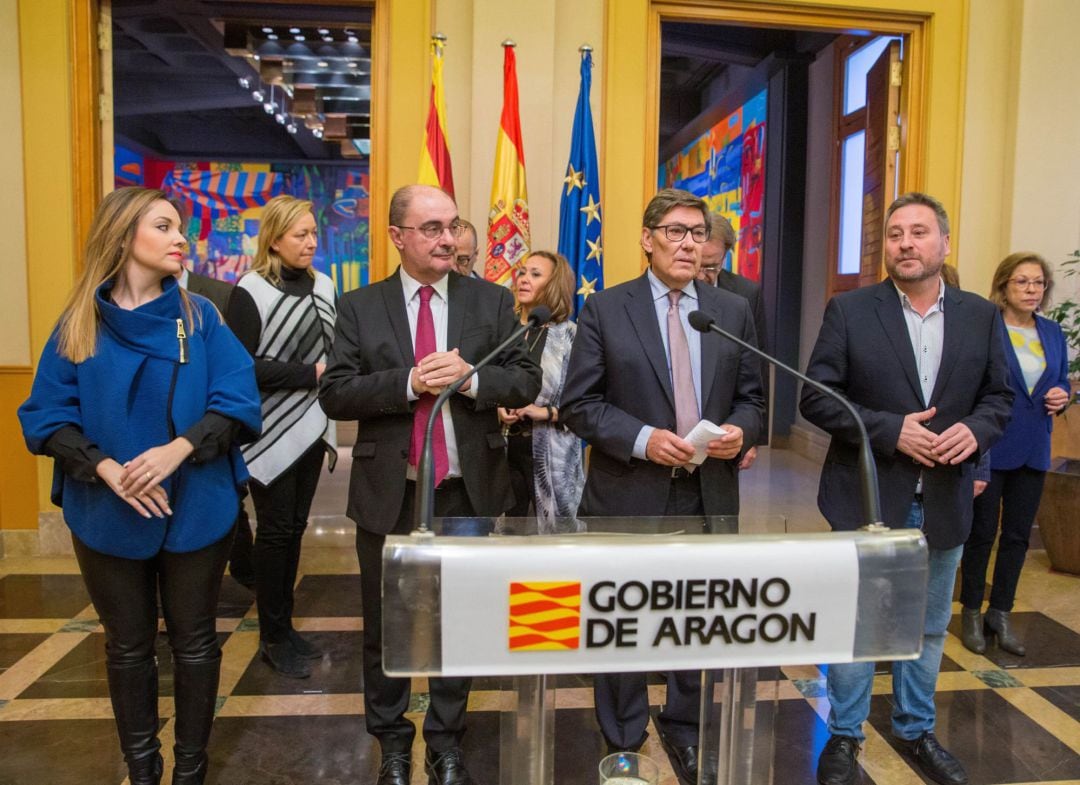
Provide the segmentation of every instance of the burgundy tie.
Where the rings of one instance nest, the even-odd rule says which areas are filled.
[[[677,435],[684,438],[697,423],[699,418],[697,399],[695,391],[688,341],[681,322],[678,304],[682,291],[671,290],[668,294],[670,304],[667,312],[669,349],[675,404]]]
[[[434,290],[432,286],[422,286],[419,290],[420,302],[416,326],[416,334],[414,352],[415,361],[418,366],[423,358],[436,351],[436,342],[434,324],[430,303]],[[426,392],[421,394],[415,410],[409,456],[409,464],[415,468],[419,464],[427,422],[436,398],[433,394]],[[438,486],[448,473],[449,463],[441,411],[435,417],[432,440],[435,476],[435,485]]]

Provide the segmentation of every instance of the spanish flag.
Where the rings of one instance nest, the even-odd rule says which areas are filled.
[[[453,197],[454,191],[452,168],[448,140],[443,80],[442,56],[445,39],[436,35],[432,40],[432,82],[428,115],[420,158],[418,183],[440,187]]]
[[[487,237],[487,252],[484,276],[487,280],[506,285],[510,285],[513,268],[528,255],[530,244],[529,216],[524,157],[518,103],[518,90],[514,44],[508,41],[504,43],[504,101],[497,140]]]

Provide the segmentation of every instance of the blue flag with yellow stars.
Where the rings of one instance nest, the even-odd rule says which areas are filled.
[[[568,260],[575,275],[576,285],[575,316],[590,294],[603,288],[603,254],[601,244],[601,217],[597,155],[590,103],[592,57],[590,48],[583,46],[581,62],[581,82],[573,124],[570,156],[561,199],[558,249]]]

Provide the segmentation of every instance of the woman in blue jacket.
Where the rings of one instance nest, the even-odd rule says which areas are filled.
[[[207,764],[206,750],[216,701],[221,656],[215,629],[216,604],[246,471],[236,443],[254,438],[260,430],[260,408],[251,359],[208,300],[187,293],[176,283],[186,247],[179,211],[161,191],[125,187],[106,196],[95,215],[86,246],[83,271],[40,358],[30,397],[18,411],[29,450],[55,458],[52,500],[63,509],[86,586],[105,631],[109,690],[121,745],[132,785],[153,785],[162,781],[155,644],[159,592],[175,668],[175,785],[204,783]]]
[[[1066,345],[1060,325],[1037,314],[1047,301],[1053,285],[1052,270],[1043,258],[1031,252],[1013,253],[1001,262],[994,275],[990,299],[999,306],[1007,329],[1009,380],[1015,394],[1010,420],[1003,435],[990,452],[990,480],[985,490],[975,499],[972,530],[965,546],[961,565],[962,643],[977,654],[985,652],[987,636],[996,636],[1001,649],[1022,657],[1026,649],[1011,625],[1010,614],[1050,460],[1052,417],[1066,408],[1071,396]],[[988,611],[981,616],[987,569],[1000,518],[1000,533]]]

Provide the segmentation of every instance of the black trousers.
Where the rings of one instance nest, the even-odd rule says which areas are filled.
[[[514,506],[506,511],[507,517],[527,517],[531,506],[535,507],[535,484],[531,436],[511,435],[507,441],[507,456],[512,490],[514,495]]]
[[[122,749],[129,767],[146,766],[144,761],[158,751],[158,676],[154,650],[157,628],[159,594],[174,662],[176,760],[198,763],[204,756],[213,721],[220,670],[220,653],[215,626],[218,595],[232,540],[232,531],[218,542],[192,553],[160,553],[148,560],[133,560],[98,553],[73,537],[75,551],[89,595],[105,630],[107,670],[112,706]]]
[[[410,704],[411,679],[386,676],[382,667],[382,550],[386,535],[369,532],[357,526],[357,551],[361,574],[363,621],[363,663],[365,719],[368,732],[377,738],[383,753],[409,753],[415,735],[415,726],[404,716]],[[465,717],[471,678],[439,678],[431,677],[429,681],[430,704],[424,721],[423,734],[427,746],[436,754],[460,745],[465,729]],[[447,479],[435,492],[434,509],[436,517],[471,517],[474,513],[461,479]],[[413,528],[415,482],[406,482],[405,497],[392,534],[408,534]]]
[[[649,716],[649,706],[646,672],[616,674],[595,674],[594,679],[594,696],[596,716],[607,744],[614,749],[636,750],[644,743]],[[699,741],[699,722],[701,679],[701,671],[671,671],[666,673],[666,700],[658,718],[659,729],[670,742],[677,746],[697,745]],[[689,477],[671,480],[664,516],[696,516],[704,514],[699,473]]]
[[[1000,521],[1000,534],[989,603],[990,608],[1008,613],[1012,609],[1018,582],[1024,563],[1033,524],[1040,503],[1046,473],[1022,466],[1013,470],[991,472],[991,478],[984,492],[975,498],[972,529],[964,548],[961,564],[961,603],[966,608],[981,608],[990,556]]]
[[[292,627],[293,595],[303,536],[320,475],[325,448],[321,439],[298,459],[295,464],[265,487],[252,481],[249,488],[255,509],[257,525],[254,545],[256,592],[261,640],[278,644],[286,640]]]

